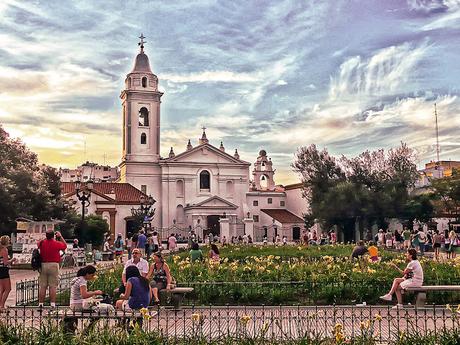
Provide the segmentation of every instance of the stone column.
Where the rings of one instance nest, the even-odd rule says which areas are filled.
[[[245,229],[245,234],[251,237],[254,243],[256,240],[254,234],[254,220],[251,218],[244,218],[243,221]]]
[[[231,240],[230,229],[230,219],[228,218],[222,218],[219,220],[220,224],[220,239],[223,240],[221,239],[225,236],[227,240],[227,243],[229,243],[230,238]]]

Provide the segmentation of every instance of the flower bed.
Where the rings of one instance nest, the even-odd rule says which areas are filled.
[[[231,247],[222,251],[220,263],[209,261],[191,263],[186,253],[169,257],[168,261],[172,274],[180,285],[193,287],[194,291],[191,297],[191,303],[206,304],[348,304],[365,301],[369,304],[378,303],[378,297],[388,291],[394,278],[400,276],[399,272],[392,267],[394,263],[403,269],[406,264],[403,254],[385,253],[381,261],[374,263],[364,260],[357,262],[351,261],[345,253],[350,253],[350,246],[338,246],[338,256],[325,255],[315,256],[309,254],[323,251],[328,254],[335,248],[331,246],[304,249],[295,247],[254,248],[250,247]],[[425,284],[457,284],[460,280],[460,261],[456,260],[444,263],[440,263],[422,257],[421,261],[425,275]],[[94,288],[110,292],[120,284],[121,268],[103,275],[93,284]],[[429,293],[429,301],[441,303],[453,302],[457,299],[450,293]],[[281,255],[264,254],[278,250]]]

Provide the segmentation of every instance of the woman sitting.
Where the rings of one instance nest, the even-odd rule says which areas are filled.
[[[152,291],[149,285],[149,281],[144,277],[141,276],[139,269],[135,266],[128,266],[126,269],[126,277],[127,281],[125,293],[121,294],[119,299],[116,303],[116,308],[119,310],[130,311],[148,307],[152,296]]]
[[[211,244],[211,248],[209,252],[209,258],[213,261],[219,263],[220,261],[219,251],[217,245],[215,244]]]
[[[417,259],[417,253],[415,248],[409,248],[406,253],[406,261],[409,262],[405,270],[401,270],[397,265],[393,264],[394,267],[400,271],[403,275],[403,277],[394,279],[390,291],[386,294],[379,298],[386,301],[391,301],[393,294],[396,294],[397,300],[397,305],[392,308],[398,309],[403,307],[403,303],[402,294],[403,290],[409,287],[421,287],[423,284],[424,276],[422,267],[420,263]]]
[[[190,254],[190,259],[192,263],[196,261],[202,261],[203,259],[203,254],[200,248],[199,247],[198,243],[194,242],[193,242],[191,247]]]
[[[170,272],[169,266],[165,263],[161,253],[158,252],[153,254],[154,262],[151,266],[147,275],[147,279],[150,280],[153,276],[153,279],[150,284],[153,293],[154,299],[155,304],[159,304],[159,291],[165,289],[170,289],[172,280]]]
[[[70,308],[75,311],[79,311],[83,310],[83,300],[95,296],[104,294],[101,290],[91,291],[87,291],[87,282],[94,280],[96,271],[96,267],[89,265],[78,270],[76,279],[75,277],[71,282],[70,301]]]

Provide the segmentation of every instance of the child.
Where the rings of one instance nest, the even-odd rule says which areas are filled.
[[[369,244],[368,250],[370,258],[372,262],[375,262],[379,260],[378,255],[378,248],[373,241],[370,241]]]

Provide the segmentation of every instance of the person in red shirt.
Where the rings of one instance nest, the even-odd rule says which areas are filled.
[[[46,294],[47,288],[49,288],[50,304],[54,308],[56,301],[56,294],[59,277],[59,264],[61,259],[60,252],[62,250],[66,250],[67,245],[60,232],[56,232],[56,235],[51,229],[46,232],[46,238],[38,243],[42,265],[39,273],[39,306],[43,306]]]

